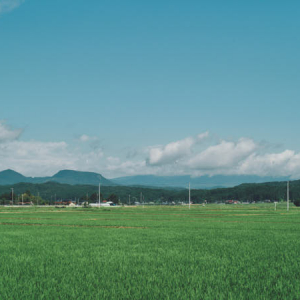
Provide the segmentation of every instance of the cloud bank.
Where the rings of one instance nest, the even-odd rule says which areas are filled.
[[[188,160],[187,164],[191,169],[208,170],[219,170],[233,167],[238,165],[242,160],[246,158],[251,154],[257,149],[257,146],[252,139],[241,138],[237,143],[230,142],[223,140],[218,144],[213,146],[208,147],[207,149],[195,155]]]
[[[136,149],[136,156],[128,155],[120,150],[117,157],[103,151],[101,147],[95,147],[91,142],[100,138],[83,135],[72,144],[62,141],[45,142],[37,141],[27,141],[21,140],[22,130],[9,127],[4,121],[0,121],[0,171],[6,169],[13,169],[27,176],[43,176],[52,175],[62,169],[68,169],[98,172],[109,178],[130,175],[144,174],[165,175],[190,175],[194,176],[209,175],[247,175],[270,176],[291,176],[291,178],[300,178],[300,153],[287,149],[282,151],[272,152],[266,145],[249,138],[242,137],[236,141],[221,140],[213,142],[209,137],[209,133],[205,132],[193,137],[189,137],[158,146],[149,146],[143,149]]]
[[[30,141],[22,141],[18,139],[22,133],[22,129],[11,129],[4,121],[0,121],[0,170],[11,169],[15,170],[27,176],[43,176],[52,175],[59,170],[64,169],[84,170],[91,171],[100,166],[103,159],[103,153],[100,148],[87,150],[80,147],[75,147],[66,143],[65,141],[55,142],[44,142],[32,140]]]
[[[208,136],[208,132],[204,132],[206,133],[199,134],[196,138],[190,137],[174,142],[172,142],[164,146],[150,148],[148,161],[150,165],[158,165],[172,163],[183,157],[187,156],[191,153],[191,149],[195,144],[200,142]]]

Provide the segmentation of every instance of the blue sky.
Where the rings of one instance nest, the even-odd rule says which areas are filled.
[[[298,116],[300,89],[299,85],[300,69],[299,50],[300,4],[297,0],[286,3],[279,1],[150,1],[76,1],[0,0],[0,97],[1,103],[0,122],[0,169],[12,168],[27,175],[50,175],[63,168],[70,168],[100,172],[109,177],[136,174],[230,174],[285,175],[300,176],[299,150],[300,146],[297,136],[300,120]],[[22,148],[24,153],[17,153],[15,148]],[[198,139],[199,133],[206,137]]]

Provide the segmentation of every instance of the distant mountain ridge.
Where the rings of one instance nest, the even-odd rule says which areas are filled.
[[[149,186],[165,188],[168,187],[184,188],[188,188],[188,184],[191,183],[191,188],[196,189],[208,189],[226,187],[233,187],[245,183],[262,183],[266,182],[285,181],[291,179],[288,177],[276,177],[266,176],[262,177],[253,175],[235,175],[227,176],[223,175],[192,177],[188,175],[180,176],[166,176],[144,175],[138,175],[136,176],[132,176],[122,177],[111,179],[114,183],[121,185],[134,186]]]
[[[3,185],[18,183],[23,182],[28,182],[28,178],[19,173],[9,169],[7,170],[3,170],[5,171],[0,172],[0,184]]]
[[[192,177],[188,175],[182,176],[166,176],[144,175],[129,176],[112,179],[108,179],[97,173],[69,170],[62,170],[52,176],[44,177],[26,177],[19,173],[12,170],[5,170],[0,172],[0,185],[6,185],[24,182],[25,183],[45,183],[51,181],[66,184],[75,185],[79,184],[98,185],[101,181],[101,185],[108,186],[124,185],[125,186],[135,186],[161,188],[188,188],[188,184],[190,183],[192,189],[209,189],[227,187],[233,187],[245,183],[259,183],[290,180],[290,177],[275,177],[267,176],[263,177],[252,175],[236,175],[228,176],[222,175],[208,176]]]
[[[52,176],[46,177],[27,177],[15,171],[11,170],[5,170],[0,173],[0,185],[4,185],[20,183],[22,182],[27,183],[44,183],[52,181],[55,182],[73,185],[81,184],[98,185],[101,181],[101,185],[110,186],[115,186],[115,183],[107,179],[100,174],[91,172],[86,172],[70,170],[62,170]]]

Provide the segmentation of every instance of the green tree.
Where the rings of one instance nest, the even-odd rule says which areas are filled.
[[[91,193],[90,199],[93,203],[94,202],[98,200],[98,194],[97,193],[93,193],[92,195]]]
[[[300,200],[298,199],[299,200],[294,200],[294,205],[298,207],[300,206]]]
[[[113,202],[114,204],[118,204],[118,199],[117,195],[115,195],[114,193],[110,195],[107,199],[109,201]]]

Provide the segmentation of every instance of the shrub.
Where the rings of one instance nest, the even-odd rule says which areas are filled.
[[[298,207],[300,206],[300,200],[294,200],[294,205]]]
[[[83,207],[84,208],[89,208],[89,203],[88,202],[84,202]]]

